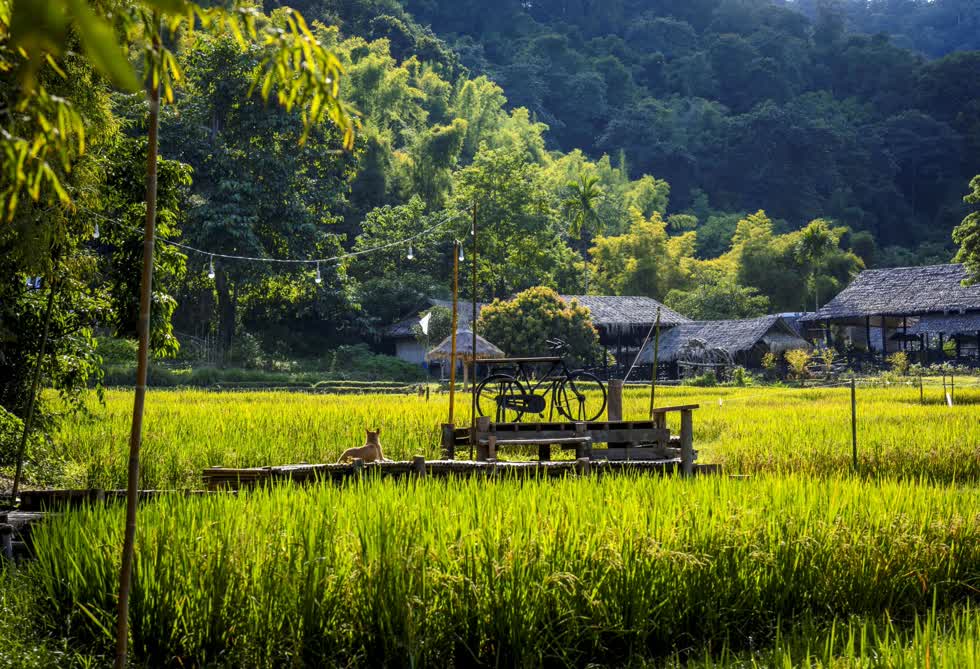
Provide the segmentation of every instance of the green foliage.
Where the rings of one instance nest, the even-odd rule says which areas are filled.
[[[898,351],[888,356],[887,360],[890,368],[893,373],[899,376],[908,376],[910,365],[910,360],[908,354],[903,351]]]
[[[496,300],[481,311],[477,327],[480,334],[512,356],[550,356],[547,340],[558,338],[569,344],[569,353],[572,359],[582,363],[598,360],[601,356],[597,332],[591,322],[589,310],[573,300],[569,303],[564,302],[553,290],[541,286],[521,292],[511,301]]]
[[[802,385],[808,374],[808,366],[811,360],[811,353],[804,349],[794,349],[785,352],[784,356],[790,371],[794,377],[798,379]]]
[[[428,334],[423,333],[420,325],[416,324],[412,328],[417,341],[428,347],[436,346],[452,333],[452,309],[440,306],[435,306],[423,313],[419,314],[420,319],[427,314],[431,316],[428,326]]]
[[[954,241],[961,245],[955,259],[959,262],[963,262],[970,274],[971,283],[980,281],[980,174],[970,182],[971,193],[963,198],[968,203],[975,205],[977,210],[970,213],[954,231],[953,236]]]
[[[769,309],[769,299],[764,295],[760,295],[755,288],[740,286],[723,268],[705,263],[694,270],[691,279],[692,287],[688,290],[673,289],[666,295],[665,303],[673,309],[695,320],[717,320],[751,318],[766,314]]]

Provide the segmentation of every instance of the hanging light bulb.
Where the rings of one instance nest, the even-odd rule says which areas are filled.
[[[215,277],[215,271],[213,255],[210,258],[210,263],[209,267],[208,278],[213,280]]]
[[[100,231],[98,223],[96,221],[93,233],[93,239],[99,239],[100,237]]]
[[[461,243],[459,245],[459,251],[458,260],[461,262],[465,261],[464,260],[464,256],[463,247]]]
[[[414,260],[415,256],[413,250],[412,244],[413,243],[409,242],[407,257],[408,260]]]
[[[322,278],[320,270],[320,265],[318,261],[316,264],[316,268],[315,283],[318,285],[322,283]]]

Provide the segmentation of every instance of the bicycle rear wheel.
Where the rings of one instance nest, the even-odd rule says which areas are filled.
[[[522,396],[526,394],[525,388],[518,379],[508,374],[498,373],[490,376],[480,383],[477,389],[477,411],[480,416],[490,416],[496,423],[515,422],[520,422],[524,413],[506,404],[506,398],[518,395]]]
[[[583,371],[573,371],[555,388],[554,403],[560,414],[573,421],[593,421],[598,420],[605,408],[607,399],[606,390],[601,380],[593,374]]]

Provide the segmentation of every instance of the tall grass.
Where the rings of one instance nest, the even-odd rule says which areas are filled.
[[[742,650],[771,643],[777,630],[887,612],[897,621],[969,600],[980,588],[980,490],[899,482],[872,483],[834,477],[818,481],[788,475],[744,481],[716,478],[692,480],[639,478],[567,479],[556,482],[399,482],[367,480],[343,486],[289,487],[254,492],[241,497],[165,498],[142,507],[131,614],[136,658],[156,664],[224,666],[400,666],[584,664],[594,659],[613,664],[641,657],[666,657],[686,649]],[[43,586],[44,617],[100,647],[110,643],[99,627],[110,628],[122,511],[103,506],[52,519],[38,529],[34,577]]]
[[[345,448],[363,443],[365,427],[381,426],[386,456],[404,459],[416,454],[439,458],[439,424],[447,420],[447,396],[434,394],[429,401],[415,397],[376,395],[352,396],[314,396],[284,393],[213,393],[187,390],[151,392],[146,405],[143,459],[144,488],[199,487],[201,470],[208,466],[236,467],[333,461]],[[695,442],[701,461],[722,463],[730,473],[795,472],[831,476],[851,469],[850,402],[848,389],[732,388],[674,388],[658,389],[658,404],[701,403],[694,420]],[[874,476],[923,477],[937,481],[980,478],[980,387],[958,388],[956,407],[942,405],[939,390],[931,387],[928,405],[920,405],[917,388],[893,387],[858,390],[859,456],[863,473]],[[131,414],[131,395],[121,391],[109,391],[104,408],[92,401],[92,416],[67,422],[56,436],[52,461],[31,470],[35,482],[77,487],[122,487],[126,480],[126,442]],[[649,402],[645,389],[628,389],[625,399],[625,417],[643,419]],[[457,423],[469,424],[469,394],[458,395]],[[676,414],[670,422],[677,429]]]

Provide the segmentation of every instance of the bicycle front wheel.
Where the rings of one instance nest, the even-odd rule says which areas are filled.
[[[605,409],[607,396],[605,387],[602,382],[596,375],[583,371],[576,371],[570,373],[555,389],[554,403],[560,414],[573,421],[594,421],[599,419]]]
[[[477,388],[477,409],[480,416],[490,416],[495,423],[519,422],[524,413],[513,408],[514,402],[508,403],[508,398],[525,395],[525,389],[519,380],[508,374],[499,373],[488,376]]]

